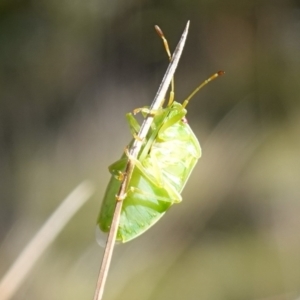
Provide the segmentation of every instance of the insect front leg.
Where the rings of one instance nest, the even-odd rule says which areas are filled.
[[[127,113],[126,116],[127,121],[129,125],[130,130],[134,138],[140,140],[138,136],[138,133],[140,129],[140,126],[138,122],[134,116],[133,117],[132,113]]]
[[[159,138],[161,134],[167,129],[176,123],[182,120],[185,115],[186,115],[187,111],[183,108],[179,110],[178,109],[177,113],[167,120],[160,129],[158,134]]]
[[[148,107],[143,107],[141,108],[137,108],[133,110],[133,114],[135,115],[141,112],[144,117],[146,117],[148,115],[155,116],[160,114],[163,113],[163,109],[152,110]]]

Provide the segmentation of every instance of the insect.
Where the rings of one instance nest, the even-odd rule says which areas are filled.
[[[142,234],[156,223],[172,205],[182,201],[181,193],[192,171],[201,155],[200,145],[195,135],[187,122],[185,116],[187,112],[186,107],[192,97],[205,85],[210,81],[223,74],[223,71],[219,71],[199,85],[188,98],[181,103],[174,101],[174,80],[172,80],[169,100],[166,107],[161,106],[158,110],[151,110],[146,107],[135,109],[134,114],[141,112],[144,117],[149,114],[153,115],[153,121],[145,139],[142,140],[142,146],[137,158],[131,157],[127,149],[119,160],[109,166],[109,170],[112,175],[105,193],[97,223],[102,232],[109,232],[116,203],[116,196],[120,187],[128,160],[133,160],[134,168],[128,184],[122,208],[116,240],[120,242],[127,242]],[[128,147],[132,145],[135,139],[139,139],[138,133],[141,128],[133,114],[129,113],[126,116],[133,139]],[[163,41],[164,47],[170,60],[171,56],[167,40],[159,27],[155,26],[157,32]]]

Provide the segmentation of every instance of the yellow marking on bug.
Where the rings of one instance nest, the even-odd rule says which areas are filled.
[[[116,201],[122,201],[127,197],[127,193],[122,194],[124,195],[115,195]]]
[[[125,174],[125,173],[126,172],[118,171],[118,175],[115,175],[115,178],[120,181],[123,181]]]
[[[135,139],[141,142],[144,140],[137,135],[138,134],[133,134],[134,139]]]

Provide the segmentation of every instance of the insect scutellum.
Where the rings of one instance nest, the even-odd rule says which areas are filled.
[[[222,75],[226,74],[225,73],[224,71],[218,71],[212,75],[198,86],[183,102],[182,107],[185,108],[193,96],[201,89],[207,84],[211,81]],[[168,56],[169,60],[171,60],[171,51],[170,53],[168,42],[159,26],[155,24],[155,29],[156,31],[163,41],[163,44]],[[174,100],[175,95],[174,86],[174,76],[172,79],[170,94],[168,103],[167,107],[171,106]]]

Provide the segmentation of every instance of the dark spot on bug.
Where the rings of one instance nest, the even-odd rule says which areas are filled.
[[[186,117],[183,117],[181,120],[183,123],[188,124],[188,119],[187,121]]]

